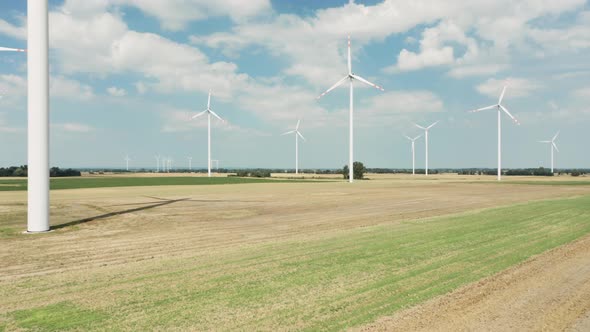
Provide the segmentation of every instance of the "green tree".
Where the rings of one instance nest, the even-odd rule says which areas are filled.
[[[365,172],[366,174],[366,169],[362,162],[357,162],[356,160],[353,164],[353,173],[354,179],[363,179]],[[343,173],[344,179],[349,179],[349,168],[346,164],[343,168]]]

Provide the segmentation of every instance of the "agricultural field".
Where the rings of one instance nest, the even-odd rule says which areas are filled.
[[[52,233],[26,235],[26,191],[0,191],[0,331],[129,330],[429,330],[437,328],[449,330],[506,329],[586,330],[590,323],[590,181],[584,178],[574,180],[510,178],[506,183],[495,183],[492,177],[465,177],[446,175],[425,177],[369,175],[370,180],[357,182],[270,180],[252,183],[136,186],[109,186],[51,191]]]
[[[280,179],[257,178],[223,177],[183,176],[173,176],[159,177],[147,176],[143,177],[137,176],[128,177],[118,176],[110,176],[94,177],[91,176],[87,177],[50,178],[50,190],[93,188],[118,187],[153,186],[203,185],[243,184],[248,183],[265,183],[273,181],[285,181]],[[27,189],[27,179],[20,179],[12,178],[10,179],[0,179],[0,191],[23,191]]]

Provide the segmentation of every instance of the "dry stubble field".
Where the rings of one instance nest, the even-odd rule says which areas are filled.
[[[401,326],[413,329],[445,328],[450,329],[494,328],[493,321],[503,322],[502,327],[531,327],[525,322],[536,321],[564,297],[579,296],[590,298],[590,274],[571,262],[589,263],[587,210],[565,219],[572,222],[559,229],[560,213],[568,213],[572,207],[558,204],[529,221],[508,208],[514,205],[540,212],[545,205],[531,206],[517,204],[544,200],[581,199],[590,195],[589,185],[534,185],[489,183],[490,178],[446,176],[422,178],[374,176],[374,180],[360,181],[352,185],[342,182],[241,184],[237,185],[104,188],[53,191],[51,217],[55,230],[49,234],[28,235],[0,233],[0,330],[109,330],[178,329],[182,330],[283,329],[339,329],[347,327],[386,330]],[[577,275],[575,290],[567,287],[546,305],[510,320],[502,302],[489,297],[511,291],[510,299],[530,291],[520,278],[504,286],[491,286],[507,269],[530,268],[539,253],[576,239],[567,260],[552,250],[543,255],[558,255],[552,263],[570,264],[570,271]],[[447,308],[431,301],[455,302],[456,315],[472,307],[504,320],[489,319],[485,325],[473,325],[482,318],[476,314],[461,326],[443,320],[453,314],[449,312],[424,326],[420,307]],[[0,192],[0,226],[25,228],[26,192]],[[571,303],[567,310],[543,328],[586,327],[584,318],[590,311],[588,300]],[[485,220],[523,219],[505,234],[494,224],[473,224],[463,230],[460,218],[477,219],[480,212]],[[549,268],[548,289],[570,280]],[[494,291],[466,301],[460,294],[483,293],[476,287],[492,287]],[[542,281],[529,272],[529,280],[543,298]],[[524,245],[518,231],[530,236]],[[527,311],[528,305],[514,306],[515,310]],[[497,234],[485,242],[482,234]],[[499,206],[509,210],[489,210]],[[555,222],[545,216],[558,216]],[[476,265],[484,260],[488,265]],[[464,290],[474,286],[474,292]]]

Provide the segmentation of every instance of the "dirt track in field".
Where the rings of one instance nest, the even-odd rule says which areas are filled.
[[[554,249],[507,270],[434,299],[416,307],[399,312],[393,316],[381,319],[358,330],[365,331],[590,331],[590,237],[588,236],[573,243]]]

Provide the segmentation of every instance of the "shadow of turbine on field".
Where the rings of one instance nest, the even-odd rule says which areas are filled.
[[[256,200],[231,200],[209,199],[190,199],[182,199],[183,202],[209,203],[259,203],[264,201]],[[146,202],[144,203],[135,203],[119,204],[104,206],[105,207],[118,207],[135,205],[152,204],[154,202]],[[168,201],[168,200],[156,197],[150,196],[143,196],[145,197],[157,200]]]
[[[51,230],[55,230],[77,225],[85,223],[96,220],[103,219],[111,217],[140,211],[154,208],[175,203],[185,201],[189,201],[191,198],[184,198],[172,200],[168,200],[154,197],[149,197],[160,200],[163,202],[153,203],[137,203],[134,205],[149,204],[150,205],[119,211],[107,213],[100,215],[68,222],[62,224],[56,225],[51,227]]]

